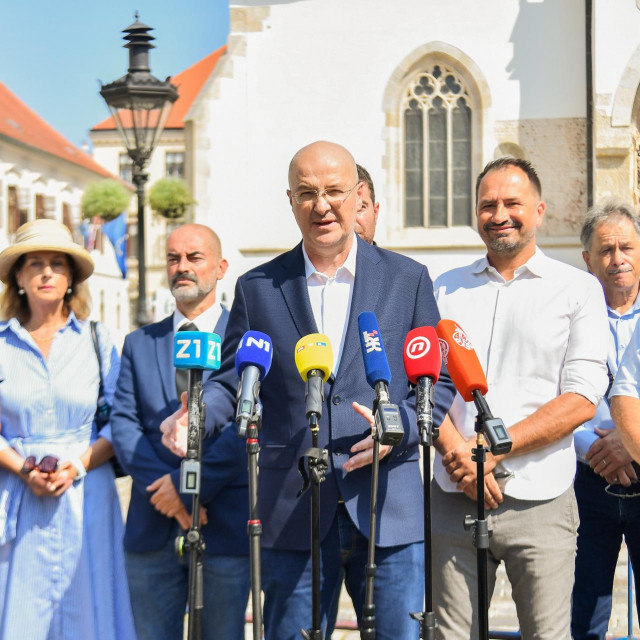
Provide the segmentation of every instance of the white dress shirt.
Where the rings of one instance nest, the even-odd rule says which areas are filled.
[[[622,314],[607,306],[609,326],[609,345],[607,361],[612,375],[616,376],[624,353],[632,338],[640,315],[640,294],[632,307]],[[574,439],[576,451],[579,460],[586,462],[586,454],[593,443],[601,438],[593,432],[595,427],[609,430],[615,428],[611,417],[609,403],[604,397],[597,408],[594,418],[577,428],[574,433]]]
[[[199,331],[213,333],[222,313],[222,305],[218,303],[215,303],[194,319],[190,320],[187,318],[176,308],[173,315],[173,329],[174,333],[185,323],[192,322],[196,325]]]
[[[546,403],[564,393],[581,394],[596,406],[607,388],[606,358],[608,343],[608,328],[605,302],[601,285],[592,275],[547,257],[538,248],[529,261],[517,269],[512,280],[507,281],[483,258],[468,266],[450,271],[437,278],[434,288],[441,316],[458,322],[470,339],[486,374],[489,390],[486,397],[494,416],[501,418],[508,427],[529,416]],[[505,494],[518,499],[545,500],[559,496],[571,486],[575,472],[575,453],[572,433],[543,448],[505,459],[497,470],[512,474],[502,485]],[[450,410],[452,421],[465,439],[474,437],[475,405],[464,401],[458,393]],[[443,491],[457,491],[443,466],[440,454],[436,454],[434,469],[436,479]]]
[[[319,332],[325,334],[329,338],[334,356],[333,375],[338,371],[346,334],[356,272],[357,240],[354,234],[352,247],[343,265],[338,268],[334,276],[330,277],[316,270],[302,244],[308,293],[314,318]]]

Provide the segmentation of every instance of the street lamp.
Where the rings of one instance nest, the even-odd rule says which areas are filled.
[[[149,65],[149,50],[155,46],[151,42],[155,38],[148,33],[152,28],[140,22],[136,11],[135,22],[123,30],[127,44],[123,46],[129,49],[129,69],[126,75],[107,85],[101,85],[100,93],[106,102],[132,162],[132,179],[137,188],[138,208],[138,300],[136,321],[139,327],[151,321],[146,299],[145,228],[144,221],[145,185],[149,175],[144,170],[161,135],[173,104],[178,97],[177,88],[170,83],[170,76],[163,82],[151,75]]]

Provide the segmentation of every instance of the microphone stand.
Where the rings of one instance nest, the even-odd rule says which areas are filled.
[[[258,456],[260,449],[258,438],[258,434],[261,424],[261,405],[256,400],[255,409],[246,429],[246,448],[248,456],[249,504],[249,518],[247,528],[250,539],[250,561],[251,579],[253,640],[262,640],[261,579],[260,546],[260,537],[262,533],[262,525],[258,513]],[[240,431],[244,431],[241,426]]]
[[[200,475],[202,456],[202,440],[203,436],[205,407],[202,401],[202,369],[188,369],[188,420],[187,451],[181,472],[181,493],[192,493],[192,525],[185,536],[180,536],[175,540],[176,553],[181,556],[185,551],[189,551],[188,614],[188,640],[201,640],[201,617],[203,606],[203,569],[202,556],[205,546],[200,527],[199,517],[200,501]]]
[[[303,479],[303,485],[297,495],[298,498],[309,486],[309,475],[311,484],[311,561],[312,583],[312,627],[306,630],[302,629],[301,634],[305,640],[324,640],[321,625],[321,594],[320,571],[320,537],[319,533],[320,517],[320,485],[325,479],[325,472],[328,467],[328,450],[318,448],[319,420],[322,413],[322,404],[324,400],[324,382],[321,371],[313,370],[308,373],[307,386],[307,416],[312,437],[312,447],[306,450],[298,463],[298,467]],[[320,398],[320,402],[313,403],[314,407],[309,407],[309,395]],[[308,476],[305,467],[305,459],[309,470]],[[312,387],[315,394],[308,393]]]
[[[372,428],[373,450],[371,481],[370,515],[369,536],[367,558],[367,563],[365,567],[365,595],[361,623],[361,640],[375,640],[375,614],[374,591],[374,580],[377,569],[375,562],[375,546],[377,518],[377,505],[379,470],[379,448],[380,444],[377,429]],[[373,404],[372,412],[375,417],[379,402],[377,394]],[[386,389],[380,391],[386,394]]]
[[[425,586],[425,610],[420,613],[410,613],[411,617],[420,622],[420,639],[425,640],[435,640],[435,632],[437,628],[437,622],[433,608],[432,559],[432,540],[431,475],[431,447],[440,434],[438,428],[433,426],[432,410],[434,405],[434,386],[431,378],[424,376],[417,379],[416,402],[417,423],[422,449],[423,475],[424,525]]]
[[[479,636],[480,640],[489,640],[488,611],[489,607],[488,590],[488,554],[490,533],[485,515],[485,499],[484,470],[487,449],[484,443],[485,432],[490,444],[489,450],[493,453],[508,453],[511,448],[511,441],[501,420],[493,417],[485,399],[479,390],[473,390],[473,397],[478,411],[474,427],[476,434],[476,446],[472,451],[472,458],[476,463],[477,489],[477,515],[475,519],[469,515],[465,516],[464,523],[464,529],[472,531],[473,543],[477,550],[477,555]],[[499,430],[504,430],[504,436]]]

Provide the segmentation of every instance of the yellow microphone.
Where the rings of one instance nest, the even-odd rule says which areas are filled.
[[[331,344],[327,336],[323,334],[316,333],[303,336],[297,343],[295,349],[295,364],[302,379],[306,384],[306,417],[311,420],[313,425],[317,425],[318,421],[321,416],[324,399],[324,384],[331,374],[333,363],[333,354]]]

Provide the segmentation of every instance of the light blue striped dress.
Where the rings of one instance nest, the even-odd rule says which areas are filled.
[[[127,640],[135,638],[123,557],[123,524],[111,465],[107,463],[91,471],[59,497],[36,497],[16,475],[0,468],[0,640]],[[98,366],[88,322],[80,322],[71,313],[67,323],[55,336],[46,362],[29,334],[15,319],[0,323],[0,360],[5,381],[0,384],[0,449],[11,446],[23,456],[35,455],[38,461],[46,454],[56,455],[62,461],[79,456],[97,436],[93,420],[99,383]],[[101,348],[106,399],[112,402],[119,366],[119,358],[107,331],[98,325]],[[108,424],[100,434],[110,439],[110,429]]]

